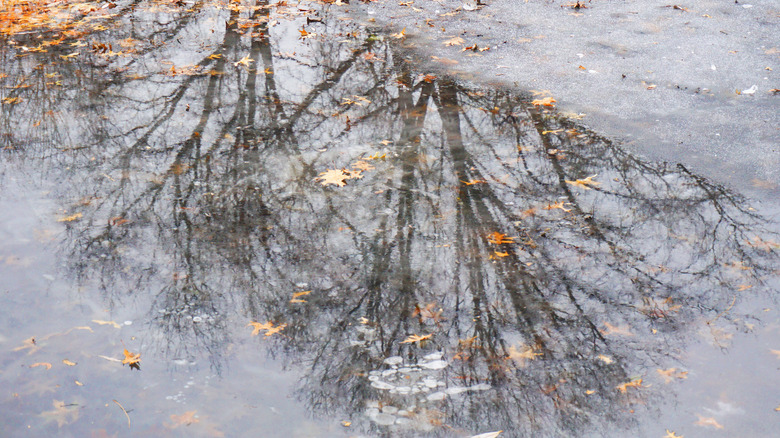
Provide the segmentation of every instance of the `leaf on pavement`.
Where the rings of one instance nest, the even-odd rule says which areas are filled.
[[[400,342],[401,344],[408,343],[413,343],[422,341],[428,339],[432,337],[432,333],[431,334],[421,336],[417,335],[412,335],[408,336],[405,340]]]

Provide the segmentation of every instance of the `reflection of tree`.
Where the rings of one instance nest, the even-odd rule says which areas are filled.
[[[49,127],[50,139],[64,132],[88,145],[85,149],[41,152],[42,163],[71,161],[81,183],[61,189],[85,219],[68,227],[74,274],[98,282],[111,300],[134,294],[154,296],[150,317],[172,356],[208,354],[217,365],[231,336],[226,330],[237,306],[248,319],[289,324],[277,347],[307,369],[302,395],[321,411],[363,412],[375,402],[409,409],[413,434],[440,423],[431,433],[450,434],[449,427],[471,430],[513,430],[518,435],[567,433],[590,423],[610,427],[628,422],[626,412],[648,388],[622,393],[615,388],[674,355],[671,347],[684,340],[683,321],[714,316],[728,307],[739,287],[764,282],[777,250],[762,251],[755,238],[768,239],[764,221],[733,194],[681,168],[643,162],[603,138],[512,93],[471,89],[450,80],[416,76],[388,43],[371,37],[349,43],[304,40],[295,55],[281,53],[291,26],[269,27],[273,7],[258,1],[253,9],[229,8],[226,28],[209,53],[191,52],[199,74],[174,76],[142,70],[166,57],[164,46],[148,47],[126,65],[125,76],[108,75],[92,85],[104,95],[96,106],[84,96],[84,113],[112,123]],[[405,364],[423,364],[425,355],[441,351],[449,366],[428,376],[451,388],[482,388],[429,401],[431,391],[405,394],[377,388],[368,377],[388,368],[384,358],[401,355]],[[320,187],[312,179],[327,168],[349,167],[361,159],[372,168],[343,188]],[[162,36],[171,41],[209,14],[178,19]],[[422,345],[399,343],[410,334],[434,334]],[[312,289],[306,303],[289,303],[292,291]],[[593,175],[599,185],[586,188],[571,183]],[[397,435],[399,430],[373,424],[373,432]],[[232,64],[247,55],[256,62],[248,68]],[[66,92],[46,105],[68,105]],[[490,239],[492,232],[507,235],[506,241]]]

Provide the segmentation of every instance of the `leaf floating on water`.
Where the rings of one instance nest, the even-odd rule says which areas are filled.
[[[723,429],[724,427],[717,422],[714,417],[704,417],[701,415],[697,414],[698,420],[692,424],[704,427],[713,427],[717,429]]]
[[[496,438],[504,431],[500,430],[498,431],[485,433],[471,436],[470,438]]]
[[[489,243],[498,245],[501,244],[514,243],[514,237],[508,237],[504,234],[498,232],[494,232],[488,235],[488,241]]]
[[[118,329],[122,327],[117,323],[113,321],[93,320],[92,321],[92,322],[101,325],[110,325]]]
[[[304,303],[308,301],[301,299],[298,297],[309,295],[312,291],[310,290],[308,291],[296,292],[292,294],[292,299],[288,302],[293,303]]]
[[[68,366],[75,366],[76,364],[76,363],[71,361],[67,359],[64,359],[62,360],[63,364],[64,364]]]
[[[75,214],[57,219],[57,222],[71,222],[79,219],[84,215],[81,213],[75,213]]]
[[[351,179],[359,179],[363,177],[361,170],[350,171],[345,169],[329,169],[325,172],[323,172],[314,180],[318,180],[323,185],[332,184],[341,187],[346,185],[345,181]]]
[[[416,335],[412,335],[408,336],[405,340],[400,342],[401,344],[408,343],[412,343],[419,342],[425,340],[426,340],[432,337],[432,333],[427,335],[422,336]]]
[[[172,429],[177,428],[181,426],[188,426],[194,423],[199,423],[199,420],[196,415],[196,411],[188,411],[183,414],[179,415],[170,415],[170,419],[172,420],[173,424],[170,425],[166,424],[166,426]]]
[[[39,416],[44,418],[45,422],[57,421],[58,428],[75,422],[79,417],[78,405],[74,404],[70,404],[66,405],[63,401],[53,400],[54,410],[42,412]]]
[[[676,435],[676,433],[667,429],[666,430],[666,435],[662,438],[684,438],[683,435]]]
[[[628,326],[618,327],[613,325],[608,322],[603,323],[607,329],[600,329],[599,331],[605,336],[613,334],[628,336],[633,336],[633,333],[631,333]]]
[[[573,181],[566,180],[565,182],[574,186],[582,188],[589,191],[592,187],[596,187],[602,183],[593,180],[593,178],[597,176],[597,174],[594,175],[590,176],[583,179],[580,179]]]
[[[642,383],[642,379],[637,379],[618,385],[616,388],[622,393],[626,393],[628,388],[641,388],[643,387]]]
[[[265,323],[251,322],[246,326],[253,326],[254,328],[251,334],[255,336],[259,334],[261,330],[265,330],[264,336],[271,336],[274,334],[280,333],[288,324],[283,324],[276,326],[270,321]]]
[[[610,364],[614,362],[614,360],[606,355],[601,354],[597,356],[597,358],[606,364]]]
[[[531,102],[531,104],[535,106],[539,106],[554,107],[554,103],[558,102],[552,97],[549,96],[541,99],[536,99]]]
[[[136,369],[140,371],[140,353],[136,354],[130,352],[126,349],[124,349],[124,354],[125,358],[122,360],[122,364],[128,364],[131,369]]]
[[[37,362],[39,363],[35,363],[29,366],[29,368],[33,368],[41,366],[45,367],[48,371],[49,370],[52,368],[52,364],[45,362]]]
[[[682,379],[686,379],[688,372],[686,371],[679,371],[675,368],[670,368],[665,370],[657,369],[657,371],[661,376],[664,380],[664,383],[668,383],[672,382],[675,378]]]

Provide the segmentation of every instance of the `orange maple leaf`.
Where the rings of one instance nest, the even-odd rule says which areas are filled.
[[[531,102],[533,106],[541,106],[554,107],[554,103],[557,101],[553,98],[549,96],[541,99],[536,99]]]
[[[345,181],[349,179],[361,179],[363,176],[361,170],[350,171],[345,169],[329,169],[325,172],[321,172],[315,180],[320,182],[322,185],[333,184],[339,187],[342,187],[346,185]]]
[[[275,327],[271,321],[265,323],[251,322],[246,326],[254,326],[252,333],[253,336],[260,334],[260,330],[265,330],[264,336],[270,336],[274,334],[280,333],[288,324],[282,324]]]
[[[499,244],[514,243],[514,237],[508,237],[504,234],[496,232],[494,232],[488,235],[488,241],[489,243],[498,245]]]
[[[126,357],[122,360],[122,364],[128,364],[132,370],[134,368],[140,370],[140,353],[136,354],[131,353],[126,349],[124,349],[124,356]]]

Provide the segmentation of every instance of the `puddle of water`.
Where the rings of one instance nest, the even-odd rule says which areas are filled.
[[[462,436],[504,429],[502,436],[620,435],[661,436],[668,429],[690,436],[741,432],[760,434],[776,413],[777,287],[779,230],[770,205],[759,206],[679,166],[644,161],[542,104],[545,96],[475,87],[417,69],[405,54],[404,39],[379,35],[327,7],[201,3],[151,3],[123,3],[65,31],[61,43],[23,33],[2,48],[4,98],[20,98],[2,105],[1,234],[2,301],[9,314],[2,331],[2,421],[13,435],[29,430],[66,436],[112,435],[131,430],[154,435],[234,436],[261,429],[269,436]],[[123,350],[141,354],[140,372],[122,364]],[[755,375],[730,363],[758,366],[766,374],[758,391]]]

